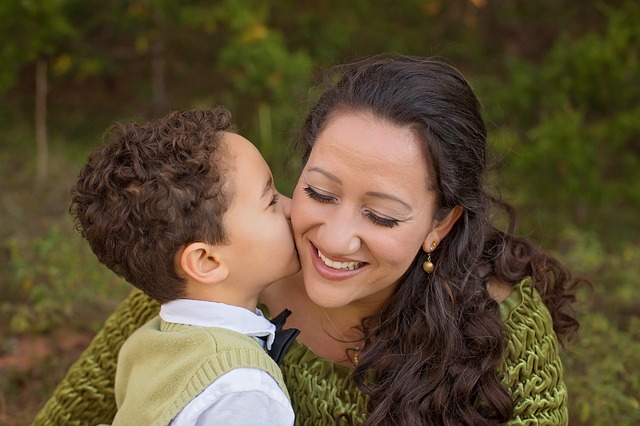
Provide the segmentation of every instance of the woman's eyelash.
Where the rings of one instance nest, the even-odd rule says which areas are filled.
[[[303,190],[307,195],[310,198],[316,201],[324,203],[329,203],[334,201],[334,197],[329,196],[321,194],[317,192],[313,189],[308,186],[303,188]]]
[[[383,218],[368,211],[364,214],[366,214],[367,218],[377,225],[389,228],[392,228],[399,225],[399,221],[394,219]],[[322,203],[329,203],[334,202],[335,198],[331,196],[329,196],[319,193],[312,188],[308,186],[303,188],[303,190],[309,198]]]
[[[276,205],[279,200],[279,198],[280,194],[276,193],[277,194],[274,194],[269,205],[270,206]]]
[[[366,215],[374,224],[379,225],[385,227],[392,228],[398,225],[399,221],[394,219],[383,218],[376,215],[370,212],[367,212]]]

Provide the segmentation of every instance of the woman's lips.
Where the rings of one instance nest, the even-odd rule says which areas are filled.
[[[328,258],[322,253],[311,243],[309,243],[309,250],[313,265],[320,276],[329,280],[345,280],[359,273],[367,264],[364,262],[339,262]]]

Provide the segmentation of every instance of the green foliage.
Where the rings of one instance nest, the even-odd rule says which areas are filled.
[[[282,192],[290,193],[295,179],[289,172],[288,149],[288,134],[299,113],[296,103],[304,97],[309,84],[308,77],[312,68],[312,60],[304,50],[293,50],[287,46],[285,38],[280,31],[268,26],[268,10],[263,2],[249,10],[243,2],[228,1],[226,11],[221,20],[234,29],[234,34],[220,50],[217,65],[228,84],[220,90],[220,97],[225,105],[233,111],[236,121],[240,123],[248,122],[253,125],[247,129],[241,129],[241,133],[255,143],[271,167],[279,188]],[[244,13],[235,13],[236,9],[241,9]]]
[[[594,281],[596,290],[590,302],[580,307],[581,317],[581,328],[579,340],[570,345],[565,358],[565,379],[570,392],[571,418],[578,420],[580,424],[599,426],[618,425],[634,425],[640,423],[640,377],[637,373],[637,367],[640,363],[640,295],[637,290],[637,280],[640,275],[640,247],[634,244],[625,244],[619,252],[608,253],[594,234],[582,233],[572,229],[562,233],[562,244],[565,261],[575,269],[582,271]],[[582,288],[580,300],[586,300],[588,296],[586,288]]]
[[[506,192],[523,210],[534,213],[529,215],[532,220],[525,224],[525,231],[535,230],[536,235],[557,235],[568,222],[582,229],[595,231],[606,238],[608,244],[634,237],[627,231],[637,224],[636,212],[640,209],[640,107],[640,46],[640,5],[629,1],[622,9],[607,9],[608,25],[603,34],[592,32],[575,41],[567,35],[559,40],[539,66],[516,59],[510,63],[511,81],[497,97],[504,109],[499,126],[517,128],[510,133],[503,129],[501,134],[511,138],[508,148],[511,162],[500,169],[500,181],[505,183]],[[544,232],[537,229],[537,221],[545,224]]]
[[[0,4],[0,39],[4,40],[0,48],[0,63],[4,64],[0,70],[0,95],[2,95],[16,83],[20,71],[23,66],[39,57],[46,57],[54,54],[62,41],[73,35],[73,31],[64,12],[65,0],[34,0],[30,1],[6,0]]]
[[[0,313],[9,319],[9,333],[46,332],[64,323],[80,326],[87,326],[78,318],[103,305],[111,306],[110,302],[120,300],[131,288],[99,263],[79,234],[69,229],[53,226],[46,235],[25,241],[15,238],[10,239],[7,245],[10,255],[8,267],[11,279],[8,284],[14,300],[7,300],[0,303]]]
[[[229,74],[232,85],[229,89],[230,95],[247,100],[260,100],[264,101],[279,100],[290,93],[298,80],[298,85],[307,85],[306,77],[311,69],[311,59],[302,52],[289,52],[286,47],[282,35],[276,32],[270,31],[256,23],[256,28],[248,31],[255,32],[248,41],[238,40],[237,43],[224,48],[220,53],[220,60],[219,65],[234,72]],[[239,38],[244,39],[245,35],[241,34]]]
[[[615,250],[607,250],[597,234],[580,231],[570,226],[561,233],[559,243],[556,250],[560,250],[563,255],[559,256],[575,271],[580,271],[581,276],[589,277],[595,285],[595,292],[589,306],[589,312],[597,312],[605,315],[615,324],[625,329],[633,317],[640,318],[640,295],[637,291],[637,281],[640,274],[640,246],[636,243],[625,243]],[[587,299],[587,294],[582,294],[581,300]]]
[[[640,319],[636,316],[631,319],[628,328],[619,328],[601,313],[591,313],[582,323],[581,341],[572,347],[570,354],[565,362],[566,372],[565,380],[570,392],[571,418],[582,424],[595,426],[624,425],[632,426],[640,423],[640,379],[637,373],[637,367],[640,363],[640,336],[637,331],[640,326]]]

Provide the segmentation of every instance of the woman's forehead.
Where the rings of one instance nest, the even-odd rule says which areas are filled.
[[[396,165],[404,168],[409,167],[418,172],[418,169],[426,168],[426,160],[424,143],[417,137],[415,130],[408,126],[400,126],[383,119],[378,118],[370,114],[352,113],[345,113],[333,118],[319,135],[311,152],[312,156],[321,160],[326,157],[342,157],[346,161],[357,163],[361,162],[371,165]]]
[[[429,179],[424,145],[410,126],[399,126],[373,116],[354,113],[341,115],[333,118],[318,137],[308,160],[306,169],[319,168],[338,177],[343,176],[350,179],[369,180],[386,180],[395,184],[428,186]]]

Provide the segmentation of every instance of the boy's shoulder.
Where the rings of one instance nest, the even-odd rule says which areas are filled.
[[[233,370],[240,368],[252,368],[262,370],[269,374],[287,395],[282,374],[278,366],[254,338],[223,328],[195,326],[165,322],[159,316],[152,319],[133,334],[122,347],[118,361],[115,384],[115,395],[119,409],[126,413],[133,413],[138,416],[143,406],[148,418],[159,418],[165,424],[172,419],[193,399],[219,378]],[[136,424],[148,424],[144,422]]]
[[[206,347],[208,351],[226,351],[234,348],[256,350],[260,352],[265,351],[253,338],[236,331],[221,327],[210,327],[170,322],[164,321],[160,316],[156,315],[131,335],[125,342],[122,350],[128,350],[124,347],[142,345],[150,348],[154,346],[157,350],[173,352],[177,350],[174,345],[179,345],[181,351],[194,351],[199,347]]]
[[[182,380],[180,377],[191,377],[194,371],[204,371],[210,382],[236,368],[255,368],[265,371],[278,380],[280,374],[280,369],[263,347],[253,338],[238,332],[223,328],[196,326],[166,322],[158,316],[153,318],[129,337],[120,350],[116,375],[116,385],[120,377],[122,384],[130,380],[145,381],[152,376],[175,377],[168,380],[167,384]]]

